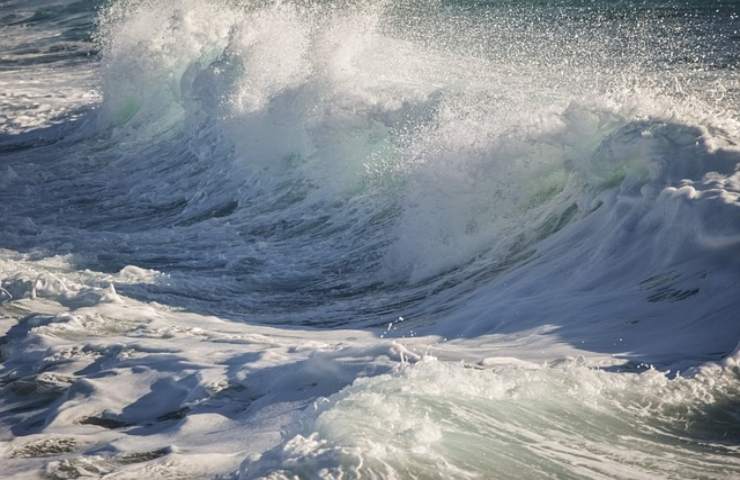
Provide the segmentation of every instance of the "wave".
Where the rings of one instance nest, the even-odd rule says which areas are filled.
[[[611,478],[618,475],[633,478],[687,478],[733,471],[739,467],[733,455],[740,432],[733,426],[738,396],[738,366],[736,353],[721,364],[706,365],[690,379],[669,380],[665,374],[652,370],[616,375],[586,367],[582,361],[571,359],[544,366],[505,358],[486,365],[451,364],[428,357],[415,365],[400,368],[398,372],[361,380],[333,396],[315,403],[286,430],[283,442],[264,454],[244,461],[240,478],[309,478],[317,473],[328,478],[480,478],[482,472],[494,472],[498,479],[540,478],[554,473],[564,478]],[[655,455],[670,455],[672,462],[654,462]],[[699,442],[691,448],[684,448],[693,440]]]
[[[704,216],[700,203],[724,203],[735,194],[733,177],[738,160],[736,121],[695,90],[684,92],[699,81],[678,69],[666,86],[665,76],[632,59],[607,60],[610,36],[581,27],[584,34],[536,51],[537,29],[520,39],[518,54],[507,54],[505,45],[483,53],[470,47],[481,38],[459,34],[484,31],[493,39],[513,29],[499,18],[494,29],[486,18],[471,26],[469,16],[453,11],[444,16],[446,35],[435,22],[407,15],[417,4],[358,3],[347,6],[281,3],[273,5],[170,1],[116,3],[101,13],[99,36],[103,53],[102,80],[104,99],[86,135],[109,131],[110,142],[126,142],[111,152],[122,193],[105,210],[105,228],[147,230],[171,225],[221,231],[203,243],[218,244],[228,269],[246,275],[250,281],[233,288],[260,291],[303,291],[316,323],[344,315],[377,320],[378,313],[439,295],[433,307],[412,308],[408,316],[427,316],[453,297],[468,294],[500,273],[537,256],[542,241],[571,224],[584,222],[596,212],[625,220],[629,204],[641,215],[655,209],[655,226],[643,235],[655,242],[677,233],[676,222],[665,215],[670,189],[711,189],[707,174],[722,177],[722,195],[705,194],[681,214],[689,224]],[[700,231],[709,243],[714,236],[732,250],[737,232],[732,206],[705,207],[726,220]],[[657,249],[653,252],[656,272],[627,280],[636,285],[649,276],[663,274],[680,261]],[[589,233],[594,249],[622,231]],[[561,70],[589,50],[592,63]],[[629,257],[628,245],[644,241],[637,237],[617,243]],[[617,255],[589,268],[600,269],[619,260]],[[267,306],[293,302],[282,295]],[[340,305],[335,313],[323,311],[327,303]],[[230,238],[229,248],[216,238]],[[523,20],[506,18],[517,27]],[[558,53],[559,63],[546,64]]]
[[[260,2],[173,0],[107,2],[98,12],[94,49],[100,56],[83,64],[76,53],[60,65],[41,48],[38,64],[53,63],[61,91],[80,78],[96,77],[101,100],[58,119],[23,103],[0,139],[0,248],[0,308],[15,322],[4,337],[2,384],[15,437],[100,427],[119,442],[98,445],[69,432],[73,445],[27,443],[11,451],[34,458],[34,449],[61,449],[70,457],[47,464],[47,474],[109,473],[139,461],[187,457],[167,442],[224,435],[220,472],[240,467],[240,478],[323,475],[329,478],[472,478],[489,471],[503,478],[709,477],[737,472],[737,423],[740,255],[740,133],[737,65],[732,64],[732,4],[713,16],[694,3],[663,10],[593,4],[585,10],[565,1],[544,7],[514,2]],[[124,440],[131,430],[153,447],[133,463]],[[72,92],[61,103],[98,98]],[[248,448],[235,439],[245,433],[258,439]],[[28,392],[43,392],[44,402],[28,403]],[[576,351],[589,359],[566,359]]]
[[[708,300],[736,283],[735,256],[740,236],[737,208],[740,126],[727,107],[728,96],[717,97],[718,85],[736,81],[735,70],[697,71],[680,63],[650,62],[645,45],[628,58],[614,57],[612,41],[645,32],[645,20],[658,32],[672,29],[671,17],[638,18],[615,32],[606,29],[598,12],[585,19],[562,16],[571,36],[543,45],[544,13],[535,9],[494,9],[476,19],[465,7],[428,11],[424,3],[238,3],[173,0],[116,2],[101,10],[98,21],[102,104],[38,157],[46,169],[40,177],[32,165],[13,164],[3,182],[11,199],[20,191],[46,191],[29,205],[15,199],[3,209],[11,220],[6,247],[26,247],[38,224],[54,225],[30,244],[77,256],[80,266],[110,273],[131,265],[167,272],[168,280],[142,294],[149,300],[165,299],[198,311],[257,322],[323,326],[383,326],[404,316],[390,334],[435,333],[456,337],[534,325],[548,317],[560,327],[579,328],[605,316],[640,324],[648,309],[655,322],[723,323],[733,299]],[[517,45],[494,43],[506,35],[516,35]],[[66,158],[50,165],[45,156]]]

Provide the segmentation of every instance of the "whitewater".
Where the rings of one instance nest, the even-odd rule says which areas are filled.
[[[740,478],[740,4],[731,0],[538,1],[4,0],[0,2],[0,478],[17,479],[723,479]]]

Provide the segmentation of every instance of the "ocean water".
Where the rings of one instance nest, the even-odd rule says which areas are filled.
[[[0,0],[0,478],[213,479],[740,479],[740,3],[732,0],[512,1]]]

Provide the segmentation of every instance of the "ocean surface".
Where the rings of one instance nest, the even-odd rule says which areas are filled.
[[[14,479],[554,479],[740,479],[740,2],[733,0],[514,1],[0,0],[0,478]]]

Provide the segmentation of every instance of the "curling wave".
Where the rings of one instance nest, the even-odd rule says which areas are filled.
[[[89,471],[102,475],[125,468],[128,431],[152,432],[167,422],[183,420],[171,435],[179,439],[212,430],[208,415],[218,415],[224,432],[245,428],[263,439],[244,451],[230,436],[228,464],[243,478],[472,478],[489,471],[502,478],[580,477],[687,478],[738,472],[738,356],[740,287],[740,79],[731,20],[738,18],[733,6],[721,4],[716,17],[697,5],[625,12],[618,7],[435,2],[255,2],[176,0],[133,0],[108,3],[95,14],[80,7],[48,7],[78,34],[80,17],[97,20],[93,43],[67,45],[68,57],[25,49],[30,34],[3,17],[15,39],[5,61],[57,65],[54,76],[74,83],[94,76],[94,93],[49,98],[50,107],[3,98],[19,113],[12,119],[0,116],[0,217],[0,307],[15,323],[6,329],[2,376],[15,437],[95,427],[123,432],[113,452],[95,448],[46,466],[50,476]],[[23,389],[42,392],[48,402],[28,405]],[[147,452],[152,459],[179,454],[171,447]],[[19,83],[10,70],[0,74],[0,85]],[[54,32],[61,26],[42,19],[37,27]],[[685,379],[666,372],[692,368]],[[35,98],[32,85],[17,98]],[[34,449],[14,446],[16,458]],[[367,414],[388,424],[379,430]],[[125,384],[120,399],[108,395]]]

